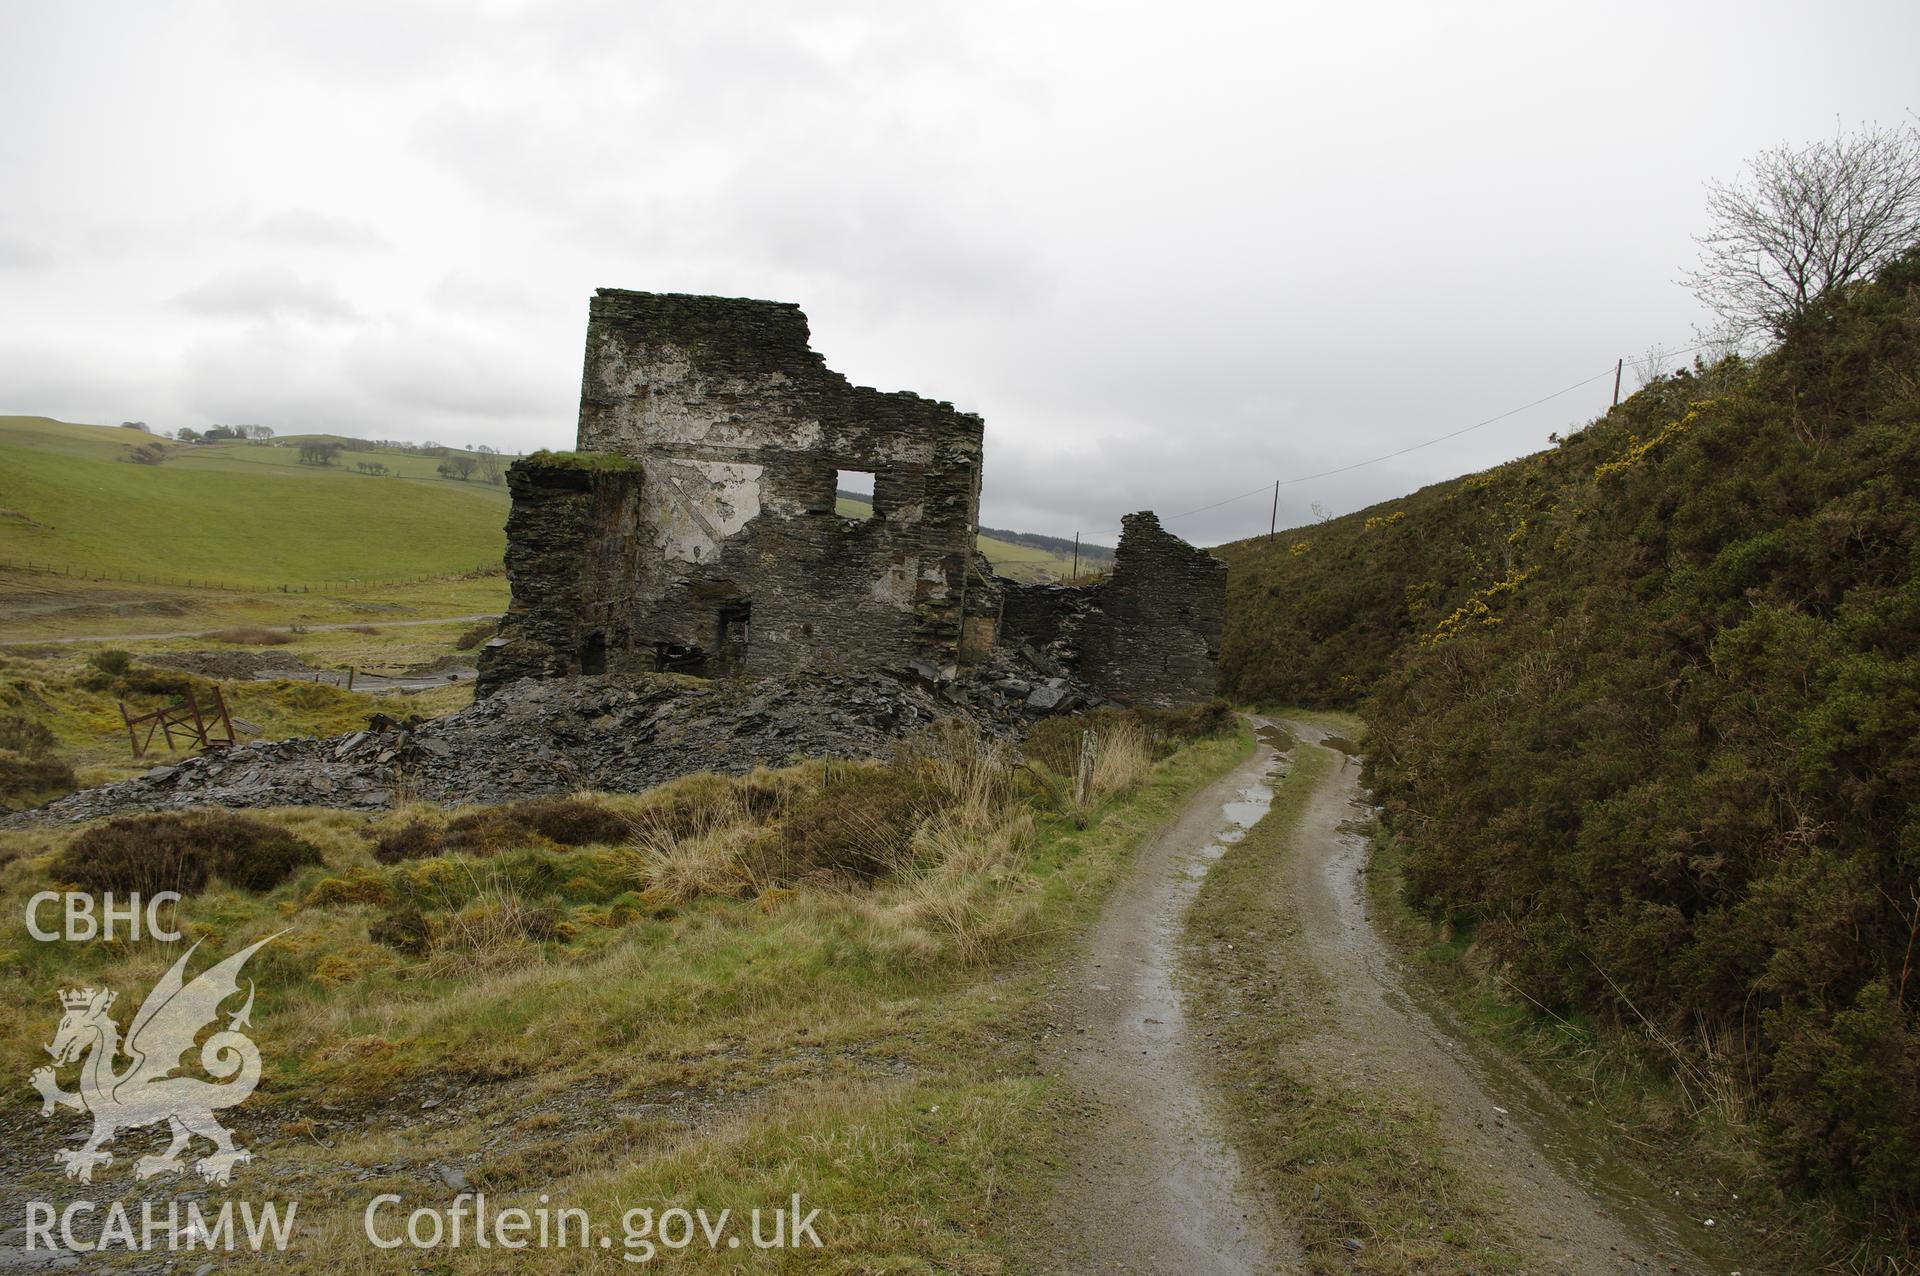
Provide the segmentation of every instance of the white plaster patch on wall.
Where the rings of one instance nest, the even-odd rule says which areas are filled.
[[[934,462],[934,448],[932,442],[916,439],[900,440],[886,451],[884,459],[888,462],[897,464],[927,466]]]
[[[649,464],[645,491],[645,519],[652,530],[653,541],[667,560],[686,563],[708,562],[717,555],[719,543],[736,534],[761,513],[764,467],[758,464],[654,458]]]
[[[879,602],[893,605],[904,610],[910,609],[914,601],[915,592],[914,579],[914,562],[911,558],[892,561],[874,583],[871,590],[872,597]]]

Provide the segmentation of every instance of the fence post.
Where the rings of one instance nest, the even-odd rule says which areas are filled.
[[[1083,730],[1076,776],[1076,804],[1083,809],[1089,804],[1092,793],[1093,777],[1097,751],[1097,736],[1091,728]]]

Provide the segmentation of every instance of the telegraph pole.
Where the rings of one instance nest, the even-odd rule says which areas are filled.
[[[1613,407],[1617,407],[1619,403],[1622,374],[1624,361],[1623,357],[1616,362],[1616,376],[1613,395]]]
[[[1077,569],[1080,547],[1080,533],[1076,531],[1074,541],[1074,548],[1071,580],[1077,580]]]
[[[1280,481],[1276,478],[1275,483],[1272,510],[1270,516],[1270,528],[1269,539],[1271,540],[1277,532],[1277,507],[1280,485]]]

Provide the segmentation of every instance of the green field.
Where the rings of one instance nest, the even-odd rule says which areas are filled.
[[[299,464],[299,439],[190,445],[163,444],[166,459],[157,465],[132,462],[133,448],[157,441],[130,429],[67,424],[36,417],[0,417],[0,560],[127,578],[210,581],[259,589],[347,581],[392,581],[457,575],[500,563],[508,502],[504,486],[439,478],[434,458],[385,449],[346,453],[327,467]],[[373,477],[353,470],[358,461],[379,461],[394,473]]]
[[[1072,557],[1033,546],[1014,543],[988,536],[977,536],[976,546],[989,560],[1000,575],[1027,582],[1068,580],[1075,570]],[[836,512],[844,517],[865,519],[872,516],[871,502],[842,494],[836,498]],[[1085,579],[1092,575],[1095,568],[1084,561],[1079,566],[1079,577]]]

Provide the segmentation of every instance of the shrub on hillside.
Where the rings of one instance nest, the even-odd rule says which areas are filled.
[[[259,646],[284,645],[294,641],[294,636],[290,632],[259,626],[241,626],[215,631],[207,636],[213,640],[236,645]]]
[[[264,820],[219,809],[186,814],[165,813],[118,818],[81,832],[56,856],[48,871],[58,881],[77,883],[84,891],[151,894],[167,890],[188,894],[202,890],[214,876],[236,887],[258,893],[273,889],[303,866],[323,862],[317,847]]]
[[[87,659],[87,664],[92,668],[111,677],[121,677],[127,674],[133,665],[133,658],[130,652],[119,649],[105,649],[91,653]]]
[[[420,908],[412,903],[391,907],[380,917],[369,924],[369,937],[375,942],[383,944],[409,956],[425,956],[430,949],[432,936],[430,925]]]
[[[1368,778],[1403,846],[1410,896],[1436,918],[1477,925],[1476,942],[1528,1000],[1654,1033],[1690,1107],[1725,1091],[1757,1119],[1784,1183],[1822,1190],[1882,1217],[1920,1218],[1920,1067],[1920,893],[1920,389],[1907,371],[1920,363],[1920,252],[1870,286],[1821,302],[1778,348],[1707,390],[1708,369],[1660,379],[1559,448],[1408,502],[1409,516],[1354,573],[1435,585],[1334,606],[1335,578],[1260,574],[1264,600],[1244,577],[1235,657],[1248,689],[1290,685],[1290,668],[1351,669],[1369,689]],[[1320,650],[1295,656],[1268,633],[1294,616],[1322,628]],[[1449,625],[1446,611],[1510,579],[1525,581],[1467,624]]]
[[[373,842],[371,854],[375,861],[384,865],[389,865],[403,861],[428,857],[440,853],[442,833],[440,827],[426,820],[412,819],[402,824],[377,830],[368,830],[363,834]]]
[[[650,792],[648,803],[634,812],[631,821],[635,839],[655,845],[704,833],[738,822],[761,824],[776,822],[784,817],[803,789],[810,789],[804,770],[771,771],[757,770],[743,777],[730,777],[708,773],[685,776]]]
[[[1103,752],[1144,753],[1144,765],[1175,752],[1185,743],[1216,736],[1232,728],[1237,713],[1229,702],[1217,699],[1204,705],[1176,708],[1108,708],[1041,720],[1030,729],[1024,748],[1026,758],[1061,777],[1076,776],[1084,733],[1091,730],[1096,736],[1096,767]],[[1115,757],[1109,765],[1110,777],[1117,778],[1121,770],[1133,773],[1144,769]]]
[[[0,750],[8,750],[26,757],[41,757],[50,754],[57,743],[57,738],[46,725],[20,714],[0,715]]]
[[[1185,742],[1217,737],[1233,730],[1238,722],[1238,713],[1231,702],[1223,698],[1216,697],[1204,704],[1171,708],[1144,709],[1139,711],[1144,721],[1156,736]]]

